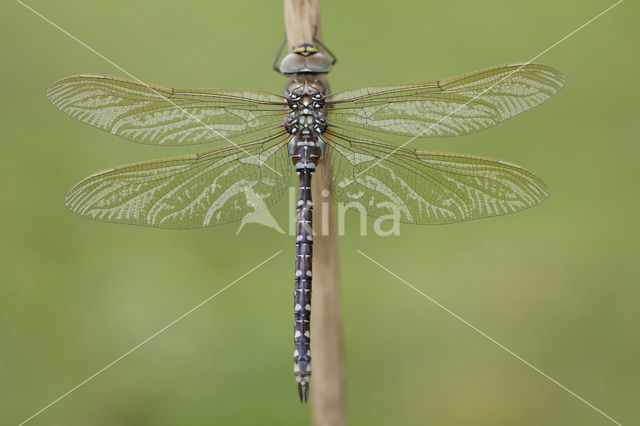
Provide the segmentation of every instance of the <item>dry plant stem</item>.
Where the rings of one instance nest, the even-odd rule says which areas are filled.
[[[324,160],[312,180],[312,195],[315,206],[313,210],[313,222],[316,228],[314,239],[313,268],[313,288],[311,318],[311,339],[313,371],[311,381],[311,394],[314,422],[315,426],[343,426],[347,425],[346,414],[346,398],[339,285],[338,279],[336,230],[335,223],[335,207],[330,187],[325,187],[325,182],[331,182],[324,177],[331,175],[330,163]],[[287,40],[289,50],[302,43],[313,43],[314,31],[316,39],[321,40],[322,33],[318,0],[284,0],[284,10]]]

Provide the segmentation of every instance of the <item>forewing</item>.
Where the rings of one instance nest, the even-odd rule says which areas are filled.
[[[339,92],[329,97],[327,103],[329,109],[328,122],[336,127],[351,126],[369,130],[415,137],[438,137],[462,135],[485,129],[538,105],[556,93],[564,84],[564,77],[558,70],[542,64],[532,63],[521,65],[503,65],[444,80],[424,83],[367,87]]]
[[[341,135],[329,132],[326,138],[331,147],[330,153],[333,171],[333,186],[336,199],[342,203],[356,203],[356,208],[363,208],[368,215],[376,217],[384,216],[408,223],[419,224],[443,224],[511,213],[533,206],[543,201],[548,195],[548,188],[540,178],[524,168],[498,160],[467,155],[427,151],[399,149],[358,137]]]
[[[88,177],[75,185],[68,193],[65,202],[72,211],[90,218],[109,222],[178,229],[207,227],[235,221],[263,210],[274,204],[286,190],[290,177],[290,166],[285,142],[286,134],[266,143],[252,143],[205,151],[196,154],[126,165],[103,171]]]
[[[193,89],[164,87],[116,77],[83,75],[65,78],[54,83],[47,91],[47,96],[51,103],[62,111],[81,121],[131,141],[147,144],[166,145],[190,145],[224,140],[239,135],[272,128],[276,134],[283,124],[283,115],[286,104],[284,98],[264,92],[240,89]]]

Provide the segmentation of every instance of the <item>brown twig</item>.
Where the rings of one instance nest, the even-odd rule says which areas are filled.
[[[326,186],[330,180],[324,177],[332,175],[329,161],[323,161],[312,182],[312,195],[314,202],[313,221],[315,228],[313,262],[313,285],[311,328],[312,359],[313,371],[311,383],[311,394],[314,422],[315,426],[346,426],[346,400],[341,318],[337,260],[337,243],[335,231],[335,208],[330,187]],[[284,0],[285,25],[289,50],[302,43],[313,43],[314,34],[317,40],[321,40],[322,35],[318,0]]]

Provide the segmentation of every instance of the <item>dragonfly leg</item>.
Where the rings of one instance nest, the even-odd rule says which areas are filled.
[[[330,65],[335,65],[337,62],[337,57],[320,41],[316,38],[317,30],[317,26],[315,26],[314,34],[313,39],[314,43],[315,43],[319,46],[330,56],[332,61]]]
[[[277,64],[285,45],[287,41],[287,40],[286,33],[284,39],[279,48],[275,57],[272,65],[273,69],[279,73],[282,73],[278,65]]]

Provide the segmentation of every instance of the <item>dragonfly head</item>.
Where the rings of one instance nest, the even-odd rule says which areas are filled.
[[[280,71],[284,74],[323,74],[331,71],[332,63],[330,59],[319,50],[315,45],[304,43],[293,49],[292,53],[285,56],[280,63]]]

